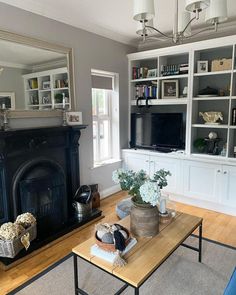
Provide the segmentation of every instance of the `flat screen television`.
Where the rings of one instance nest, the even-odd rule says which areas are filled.
[[[131,147],[142,148],[148,148],[166,151],[177,149],[184,149],[184,130],[183,113],[131,113]]]

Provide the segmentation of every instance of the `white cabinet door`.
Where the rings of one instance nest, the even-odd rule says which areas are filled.
[[[231,206],[236,208],[236,167],[224,165],[222,171],[222,175],[223,180],[222,182],[223,188],[220,202],[225,205]]]
[[[183,172],[184,184],[184,195],[193,198],[209,201],[215,202],[219,202],[220,197],[222,189],[222,174],[221,165],[218,165],[201,162],[191,161],[184,161],[183,167],[184,173]]]
[[[167,177],[168,182],[168,186],[166,186],[163,190],[171,193],[180,194],[182,193],[182,177],[181,160],[177,159],[169,158],[165,158],[161,157],[151,156],[150,159],[150,176],[152,177],[154,173],[158,170],[162,169],[169,170],[171,174],[172,175]]]
[[[142,169],[145,170],[149,175],[149,156],[147,155],[139,154],[137,153],[123,152],[124,164],[124,169],[128,170],[132,170],[136,172]]]

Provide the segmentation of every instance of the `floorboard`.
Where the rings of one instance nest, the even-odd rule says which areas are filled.
[[[59,260],[70,253],[72,248],[86,239],[89,238],[94,231],[94,225],[89,225],[89,226],[60,241],[18,265],[7,271],[0,270],[0,295],[4,295],[17,287]],[[203,237],[236,247],[236,217],[200,208],[178,203],[176,203],[177,210],[186,213],[202,217],[204,218],[203,227]],[[126,193],[120,192],[101,201],[101,208],[105,217],[103,220],[107,222],[113,222],[118,220],[114,210],[116,203],[126,197]]]

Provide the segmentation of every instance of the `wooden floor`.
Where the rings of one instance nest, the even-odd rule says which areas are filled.
[[[3,295],[19,286],[45,269],[71,252],[71,249],[86,239],[89,238],[94,231],[94,225],[89,225],[89,226],[76,233],[34,256],[15,267],[7,271],[0,270],[0,295]],[[210,239],[236,247],[236,218],[228,215],[222,214],[208,210],[195,207],[178,203],[177,204],[177,210],[194,215],[202,217],[204,218],[203,227],[203,236]],[[125,192],[121,192],[103,200],[101,204],[101,208],[105,216],[104,222],[113,222],[117,220],[114,208],[117,202],[126,196]]]

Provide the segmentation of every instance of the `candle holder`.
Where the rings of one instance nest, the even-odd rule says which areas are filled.
[[[62,115],[62,126],[67,126],[67,118],[66,113],[67,113],[65,108],[64,110],[63,108]]]
[[[170,202],[169,195],[162,192],[159,204],[159,215],[160,223],[162,223],[162,224],[171,222],[172,219],[176,216],[176,212],[175,205],[171,200]]]
[[[10,129],[9,127],[8,112],[8,111],[5,107],[0,110],[1,111],[2,123],[2,127],[1,125],[2,130],[6,131]]]

